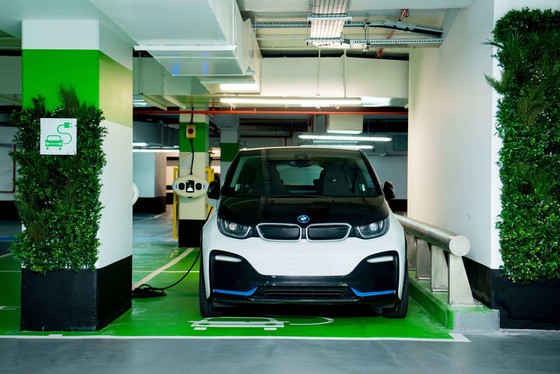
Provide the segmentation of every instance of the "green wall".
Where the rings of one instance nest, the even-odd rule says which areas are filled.
[[[47,109],[52,109],[60,105],[58,94],[60,86],[68,87],[73,86],[78,96],[82,102],[99,108],[99,51],[85,50],[22,50],[22,91],[23,95],[22,104],[23,108],[32,106],[32,99],[40,95],[46,98]]]
[[[112,59],[98,50],[22,50],[22,73],[23,107],[30,107],[33,99],[40,95],[46,98],[47,109],[52,109],[60,105],[58,94],[60,86],[67,87],[73,86],[81,101],[102,109],[106,120],[132,127],[132,71]]]

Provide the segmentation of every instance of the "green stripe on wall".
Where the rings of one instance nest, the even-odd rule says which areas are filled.
[[[22,50],[22,107],[28,107],[32,106],[32,100],[40,95],[45,97],[47,109],[53,109],[60,105],[59,90],[61,86],[66,88],[74,87],[79,98],[86,104],[99,107],[99,75],[100,51],[90,50]]]
[[[221,151],[220,161],[229,162],[233,160],[236,155],[239,151],[239,144],[237,143],[221,143],[220,145]]]
[[[204,123],[196,122],[194,124],[195,126],[196,136],[193,140],[194,150],[194,152],[207,152],[209,148],[209,135],[208,124]],[[193,150],[191,149],[190,140],[185,136],[186,132],[187,123],[180,122],[179,139],[179,148],[180,152],[192,152]]]
[[[101,52],[99,62],[100,73],[99,90],[99,103],[106,119],[115,123],[131,127],[133,122],[132,115],[133,77],[133,72]]]
[[[60,86],[67,88],[74,87],[81,101],[102,109],[105,118],[112,122],[127,126],[132,128],[132,71],[112,59],[100,51],[94,50],[22,50],[23,86],[23,106],[28,107],[32,105],[32,100],[40,95],[46,98],[47,110],[61,105],[58,95]]]

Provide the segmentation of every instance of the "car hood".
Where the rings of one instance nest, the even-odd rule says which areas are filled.
[[[219,217],[241,224],[254,226],[260,223],[294,223],[303,226],[320,223],[347,223],[351,225],[362,225],[378,221],[387,217],[390,211],[384,196],[372,197],[254,197],[229,197],[221,196],[218,212]],[[305,223],[298,222],[299,216],[306,216],[310,219]]]

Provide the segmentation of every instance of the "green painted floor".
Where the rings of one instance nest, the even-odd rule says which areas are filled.
[[[277,337],[335,339],[339,338],[376,339],[454,339],[449,331],[411,299],[408,317],[401,320],[389,319],[356,308],[334,309],[326,307],[313,309],[271,308],[257,311],[241,310],[230,317],[203,319],[198,312],[198,263],[182,282],[166,291],[167,296],[147,299],[133,299],[132,308],[104,329],[97,332],[50,332],[40,333],[19,331],[19,307],[20,277],[19,266],[10,255],[0,257],[0,335],[43,335],[60,334],[66,336],[92,335],[96,336],[227,337]],[[141,239],[135,235],[133,258],[133,283],[135,284],[166,264],[187,252],[186,256],[147,282],[154,287],[164,287],[177,281],[191,265],[196,257],[198,249],[177,248],[176,242],[162,236],[159,240],[150,234]],[[140,224],[158,223],[158,221],[142,220]]]

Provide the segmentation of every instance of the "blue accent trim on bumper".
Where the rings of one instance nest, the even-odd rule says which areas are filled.
[[[369,297],[373,296],[392,295],[396,293],[396,291],[394,290],[379,291],[369,292],[361,292],[355,289],[356,288],[351,288],[355,295],[359,297]]]
[[[257,287],[254,288],[249,290],[244,292],[245,291],[236,291],[230,290],[216,289],[212,290],[216,293],[218,293],[230,295],[241,296],[248,297],[252,295],[257,289]]]

